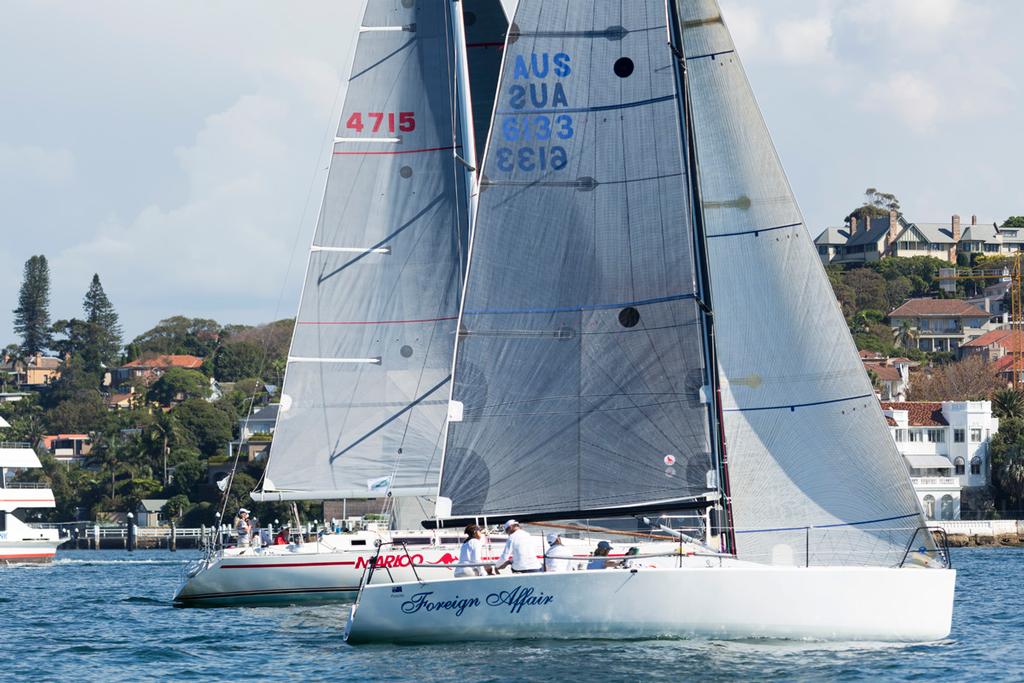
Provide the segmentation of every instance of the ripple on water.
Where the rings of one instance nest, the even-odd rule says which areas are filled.
[[[634,680],[656,683],[686,679],[709,680],[959,680],[1024,679],[1024,667],[1016,653],[1024,631],[1024,612],[1018,609],[1018,586],[1024,583],[1024,552],[1017,549],[955,550],[959,576],[953,635],[944,642],[921,645],[800,643],[763,641],[545,641],[508,643],[350,647],[341,638],[349,607],[345,605],[215,610],[172,608],[170,601],[183,564],[198,555],[194,552],[138,551],[68,551],[44,571],[3,568],[0,616],[0,671],[15,679],[27,680],[44,670],[55,679],[88,679],[118,682],[143,679],[206,680],[232,676],[264,680],[326,679],[409,680],[467,683],[471,681]]]

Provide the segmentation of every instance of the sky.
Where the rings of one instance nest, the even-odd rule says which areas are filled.
[[[360,0],[216,0],[167,3],[161,0],[4,0],[0,43],[0,346],[16,340],[10,326],[24,262],[33,254],[46,254],[51,268],[53,319],[81,316],[81,300],[95,271],[120,315],[128,340],[170,315],[213,318],[223,323],[257,323],[294,315],[352,51],[352,38],[362,10]],[[841,222],[870,186],[897,194],[910,221],[946,221],[955,213],[991,222],[1024,212],[1024,185],[1017,167],[1024,155],[1021,115],[1024,111],[1024,45],[1019,39],[1024,3],[1017,0],[719,0],[812,235]]]

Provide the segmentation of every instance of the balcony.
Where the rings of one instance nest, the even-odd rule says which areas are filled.
[[[911,477],[912,483],[915,489],[921,490],[928,489],[953,489],[957,490],[961,489],[958,477],[934,477]]]

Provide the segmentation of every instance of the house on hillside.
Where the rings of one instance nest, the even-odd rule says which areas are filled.
[[[59,462],[67,464],[82,464],[92,451],[92,442],[89,434],[57,434],[42,436],[41,445]]]
[[[168,499],[141,499],[136,509],[136,522],[138,526],[150,528],[164,526],[166,522],[163,518],[162,508],[166,505]]]
[[[977,216],[971,216],[971,224],[963,226],[959,215],[953,215],[948,223],[913,222],[892,210],[887,217],[880,217],[860,222],[852,217],[848,226],[826,228],[815,240],[819,255],[825,263],[852,264],[868,263],[888,256],[899,257],[930,256],[956,264],[958,254],[1008,254],[1021,251],[1024,244],[1024,229],[998,227],[995,223],[978,222]]]
[[[6,380],[12,384],[22,388],[38,389],[49,385],[60,378],[63,362],[61,358],[45,356],[40,353],[37,353],[25,360],[21,360],[10,356],[4,356],[0,362],[0,374],[4,375]]]
[[[961,347],[961,356],[965,358],[971,356],[979,355],[989,362],[994,362],[1010,354],[1015,350],[1024,350],[1024,332],[1017,330],[997,329],[964,343]]]
[[[917,298],[908,300],[889,314],[890,325],[895,333],[906,327],[911,331],[909,342],[919,350],[929,352],[957,352],[962,345],[1002,325],[1001,319],[992,320],[987,312],[962,300]]]
[[[882,402],[882,407],[898,450],[905,459],[913,485],[927,518],[931,520],[955,520],[961,517],[961,489],[987,486],[990,480],[989,442],[992,435],[998,430],[999,420],[992,416],[990,401],[949,401],[945,402]]]
[[[916,365],[912,360],[900,357],[902,358],[882,358],[870,360],[864,359],[865,369],[877,379],[877,395],[881,401],[905,401],[909,390],[910,382],[910,373],[911,367]]]
[[[233,460],[236,451],[241,451],[240,457],[247,461],[254,461],[264,459],[269,453],[280,404],[269,405],[256,407],[247,418],[241,418],[238,423],[240,439],[229,442],[228,446],[229,460]]]
[[[195,356],[183,354],[168,354],[162,355],[149,356],[132,361],[114,370],[113,386],[119,386],[133,379],[141,379],[148,383],[156,380],[169,369],[175,367],[187,369],[198,370],[202,367],[203,359]]]

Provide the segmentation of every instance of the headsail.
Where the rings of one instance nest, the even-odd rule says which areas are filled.
[[[750,560],[833,565],[897,565],[922,518],[905,466],[885,426],[881,411],[785,176],[715,0],[681,0],[683,39],[697,148],[713,297],[725,428],[739,556]]]
[[[451,515],[572,514],[611,508],[626,512],[652,503],[688,501],[705,493],[710,460],[706,406],[700,402],[703,363],[694,284],[692,248],[682,176],[675,83],[666,38],[664,0],[622,3],[576,0],[521,0],[506,46],[494,120],[487,149],[454,372],[453,403],[440,494],[452,500]]]
[[[436,494],[458,306],[468,239],[468,167],[457,160],[464,138],[456,84],[459,80],[455,17],[449,3],[369,0],[359,32],[357,47],[292,342],[273,448],[261,493],[253,494],[260,499],[331,498]]]

